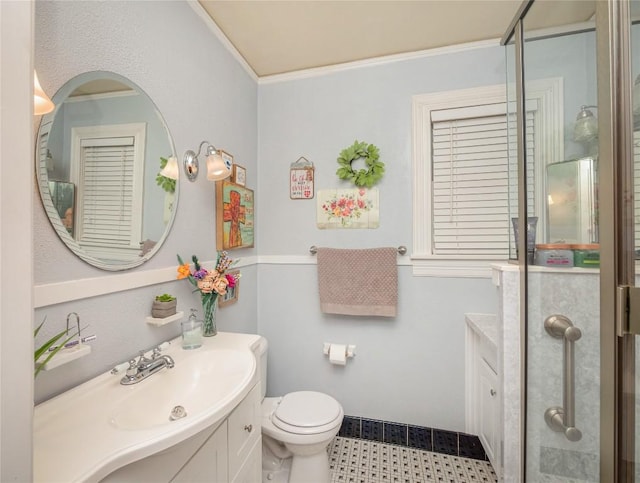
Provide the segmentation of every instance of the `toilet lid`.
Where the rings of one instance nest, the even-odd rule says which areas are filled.
[[[322,393],[310,391],[301,391],[287,394],[282,399],[275,411],[272,420],[274,425],[284,430],[289,430],[293,427],[304,428],[315,428],[327,425],[339,418],[341,410],[339,403],[332,397]]]

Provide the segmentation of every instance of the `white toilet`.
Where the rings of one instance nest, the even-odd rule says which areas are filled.
[[[258,351],[262,385],[263,483],[330,483],[329,464],[327,448],[339,431],[344,415],[342,406],[332,397],[323,393],[311,391],[302,391],[289,393],[281,397],[266,397],[267,363],[268,342],[262,337]]]

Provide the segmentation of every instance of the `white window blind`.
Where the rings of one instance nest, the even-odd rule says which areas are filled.
[[[470,277],[491,277],[491,263],[507,259],[516,249],[508,250],[513,238],[511,217],[517,216],[518,185],[516,148],[515,107],[508,102],[505,84],[415,95],[412,102],[413,132],[413,247],[411,259],[414,276]],[[564,155],[563,134],[564,121],[561,77],[528,82],[526,109],[527,195],[530,215],[538,215],[540,239],[544,239],[546,197],[543,183],[546,164],[562,160]]]
[[[509,133],[507,124],[506,103],[431,111],[432,159],[432,190],[431,194],[432,218],[432,254],[436,256],[458,256],[463,255],[494,259],[508,258],[510,229],[509,210],[510,195],[509,174],[509,155],[510,147],[515,151],[515,133]],[[533,147],[534,112],[530,110],[527,114],[527,144],[529,160],[535,158]],[[533,163],[528,164],[528,181],[531,203],[535,184]]]
[[[82,174],[81,179],[82,203],[80,207],[81,230],[79,242],[84,245],[103,247],[139,248],[140,227],[134,225],[133,209],[134,193],[134,170],[135,148],[134,137],[115,137],[109,138],[81,139],[81,158]]]

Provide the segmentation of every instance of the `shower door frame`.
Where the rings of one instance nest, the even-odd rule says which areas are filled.
[[[631,21],[628,0],[596,2],[597,85],[599,114],[599,170],[600,182],[599,201],[601,233],[610,233],[614,236],[600,237],[600,326],[601,362],[600,473],[601,481],[633,482],[635,469],[635,336],[624,327],[627,306],[626,301],[618,300],[619,286],[634,287],[635,281],[633,186],[633,133],[630,34]]]
[[[635,465],[635,338],[624,326],[628,304],[620,295],[620,287],[633,287],[635,282],[633,187],[633,146],[632,93],[630,46],[630,16],[628,0],[596,1],[596,43],[599,146],[599,233],[614,235],[600,237],[600,446],[600,481],[634,482]],[[524,0],[501,41],[502,46],[513,41],[515,46],[518,177],[518,204],[519,232],[524,233],[527,216],[524,138],[524,36],[523,21],[534,0]],[[521,414],[523,418],[521,426],[521,479],[526,482],[527,440],[527,356],[528,280],[525,237],[520,237],[518,249],[520,274],[521,394]]]

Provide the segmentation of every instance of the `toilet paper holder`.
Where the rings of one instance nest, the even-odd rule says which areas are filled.
[[[355,352],[356,346],[354,345],[345,345],[345,354],[346,358],[350,358],[355,357]],[[337,345],[334,343],[325,342],[323,346],[323,351],[324,355],[329,355],[331,345]]]

